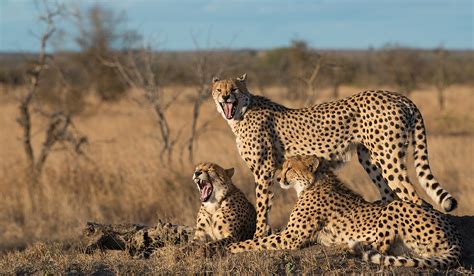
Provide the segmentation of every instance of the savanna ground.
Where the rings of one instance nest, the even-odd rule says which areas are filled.
[[[168,110],[173,131],[182,130],[171,162],[160,162],[160,142],[157,138],[157,128],[151,106],[137,104],[139,93],[131,92],[126,98],[114,103],[103,103],[92,98],[88,99],[86,109],[75,120],[75,127],[88,136],[89,143],[85,149],[87,159],[57,147],[48,160],[39,185],[33,194],[25,170],[25,162],[21,140],[21,129],[15,120],[18,115],[18,103],[14,100],[16,91],[0,90],[0,272],[5,273],[132,273],[147,273],[246,272],[277,273],[300,272],[415,272],[402,269],[384,269],[363,263],[343,249],[317,246],[296,251],[252,253],[230,256],[215,256],[211,258],[197,258],[191,254],[187,255],[174,248],[166,248],[148,260],[134,260],[124,252],[98,252],[91,255],[83,254],[84,246],[80,238],[82,228],[88,220],[106,223],[134,222],[151,225],[160,218],[178,224],[193,225],[199,205],[199,196],[191,179],[194,165],[188,159],[184,146],[191,119],[192,103],[187,95],[188,88],[170,87],[167,94],[180,93],[175,104]],[[459,205],[454,216],[474,216],[473,164],[474,150],[474,87],[452,86],[446,92],[447,108],[442,112],[437,108],[434,88],[416,90],[411,97],[423,113],[428,131],[429,152],[432,169],[442,185],[458,199]],[[209,126],[196,142],[195,161],[213,161],[225,167],[236,167],[234,182],[254,202],[253,181],[249,170],[239,157],[232,132],[216,111],[212,100],[208,99],[202,109],[202,122],[209,121]],[[354,159],[338,172],[342,179],[368,200],[378,199],[376,189],[366,174]],[[451,272],[473,273],[474,257],[474,223],[472,217],[455,218],[465,241],[466,250],[462,267]],[[273,226],[280,227],[284,226],[296,196],[274,187],[276,194],[270,219]],[[301,107],[304,102],[286,100],[282,88],[265,89],[265,95],[290,107]],[[35,146],[40,147],[45,122],[35,117],[33,131]],[[363,89],[352,87],[341,87],[342,96],[352,94]],[[321,90],[317,101],[329,100],[329,91]],[[416,182],[411,157],[409,169],[412,181]],[[38,204],[34,209],[31,203],[32,199]],[[427,200],[426,196],[417,185],[417,189]],[[249,88],[260,95],[257,89]]]

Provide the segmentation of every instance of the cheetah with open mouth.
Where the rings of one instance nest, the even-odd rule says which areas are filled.
[[[251,94],[247,88],[245,74],[238,78],[222,79],[214,78],[211,85],[212,95],[217,108],[229,125],[235,135],[238,151],[252,172],[256,183],[257,228],[255,237],[264,236],[271,232],[268,223],[268,217],[272,195],[270,188],[276,169],[280,167],[285,158],[298,155],[313,155],[335,161],[347,161],[351,150],[356,148],[359,161],[376,185],[381,195],[381,202],[389,202],[397,198],[420,205],[427,205],[416,192],[408,177],[406,162],[406,155],[410,139],[414,147],[414,161],[418,180],[431,199],[444,211],[449,212],[456,208],[458,202],[438,182],[433,175],[429,163],[425,128],[422,116],[415,104],[403,95],[386,91],[365,91],[349,97],[305,108],[297,109],[288,108],[263,97]]]
[[[196,227],[193,241],[198,242],[213,242],[210,246],[215,248],[222,247],[229,243],[248,239],[252,237],[255,231],[256,217],[255,209],[242,192],[234,186],[231,179],[235,169],[224,169],[216,164],[205,162],[197,165],[196,169],[193,175],[193,179],[200,193],[201,206],[197,216]]]

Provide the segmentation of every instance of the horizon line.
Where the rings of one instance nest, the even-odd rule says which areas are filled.
[[[400,49],[415,50],[426,51],[440,49],[440,48],[449,51],[461,52],[465,51],[467,52],[474,51],[474,48],[463,48],[451,47],[449,48],[440,46],[432,47],[416,47],[396,44],[392,45],[391,44],[387,46],[375,47],[368,46],[364,48],[358,47],[350,48],[352,47],[320,47],[322,48],[314,47],[307,47],[311,50],[322,51],[366,51],[373,50],[375,51],[387,49]],[[160,49],[151,49],[155,52],[203,52],[226,51],[232,52],[233,51],[265,51],[277,49],[288,48],[292,47],[288,45],[286,46],[279,46],[268,48],[248,47],[244,47],[236,48],[230,47],[226,48],[226,47],[217,48],[189,49],[184,48],[180,49],[168,49],[164,48]],[[24,50],[17,50],[0,50],[0,54],[35,54],[40,51]],[[49,54],[54,53],[78,53],[82,52],[81,50],[69,49],[63,49],[65,50],[45,51]],[[115,49],[115,51],[124,51],[127,49]],[[141,48],[132,48],[131,50],[136,50]]]

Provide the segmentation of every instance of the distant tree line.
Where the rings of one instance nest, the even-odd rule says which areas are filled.
[[[354,85],[363,88],[376,88],[380,86],[395,86],[399,92],[409,95],[415,89],[422,85],[435,86],[438,91],[440,106],[444,105],[443,90],[453,84],[474,84],[474,51],[456,51],[439,48],[430,50],[413,49],[390,43],[380,49],[354,50],[328,50],[311,48],[304,40],[293,41],[286,47],[263,50],[239,50],[211,49],[203,50],[197,47],[195,51],[160,51],[143,45],[143,40],[137,32],[125,28],[125,16],[104,8],[97,4],[88,10],[74,13],[74,20],[78,35],[74,39],[81,51],[71,52],[56,52],[52,54],[59,71],[45,68],[41,81],[38,86],[40,100],[50,103],[57,101],[60,93],[70,112],[77,112],[81,110],[84,97],[87,93],[96,93],[103,101],[111,101],[121,98],[127,91],[132,82],[124,78],[123,72],[118,71],[119,67],[107,65],[107,61],[114,60],[124,64],[143,56],[143,49],[147,52],[147,73],[155,75],[161,87],[175,85],[200,86],[204,84],[203,77],[219,74],[223,77],[239,75],[246,71],[250,76],[251,85],[263,93],[266,88],[273,86],[285,87],[289,99],[303,98],[310,102],[316,98],[318,88],[331,87],[334,99],[339,97],[339,86],[344,85]],[[20,86],[28,83],[28,71],[36,54],[0,53],[0,84],[11,86]],[[61,89],[65,80],[69,85],[68,92],[57,93]],[[199,72],[198,64],[204,60],[206,72]],[[138,70],[144,62],[134,64]]]
[[[406,48],[395,45],[389,45],[380,49],[356,50],[321,50],[310,48],[302,41],[294,41],[288,47],[265,50],[202,50],[190,52],[156,52],[156,74],[162,74],[161,70],[166,69],[166,78],[162,78],[162,85],[192,85],[198,82],[194,72],[188,68],[193,61],[203,55],[209,56],[209,62],[214,63],[211,67],[219,68],[226,62],[229,68],[224,70],[224,74],[231,75],[247,72],[252,76],[251,80],[259,87],[284,86],[296,96],[308,86],[305,81],[318,65],[320,69],[317,76],[313,81],[320,86],[330,86],[336,88],[342,84],[354,85],[364,87],[381,85],[398,86],[400,91],[408,94],[420,85],[444,85],[439,82],[450,84],[474,84],[474,55],[472,51],[454,51],[441,48],[425,50]],[[104,48],[95,48],[85,45],[81,52],[65,52],[55,53],[56,58],[66,69],[66,76],[70,78],[80,90],[94,90],[105,100],[113,100],[120,97],[125,91],[125,84],[114,70],[103,65],[96,59],[96,55],[106,56],[112,53],[119,56],[122,51]],[[0,83],[10,85],[23,85],[26,81],[24,73],[29,65],[24,62],[28,54],[9,54],[0,54]],[[48,77],[54,79],[54,75]]]

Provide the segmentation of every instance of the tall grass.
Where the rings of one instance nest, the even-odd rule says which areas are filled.
[[[87,159],[57,147],[48,161],[38,187],[33,190],[25,173],[20,128],[16,123],[17,109],[11,92],[0,95],[0,230],[0,250],[25,244],[37,240],[66,240],[78,237],[83,224],[89,220],[114,223],[131,222],[151,224],[159,218],[166,219],[176,223],[192,225],[199,206],[199,197],[191,180],[194,165],[189,162],[184,148],[191,117],[192,102],[187,95],[188,88],[173,88],[168,90],[182,93],[175,104],[168,112],[174,133],[182,132],[171,164],[160,163],[159,144],[153,112],[149,106],[136,104],[137,93],[133,93],[121,102],[104,104],[89,98],[86,109],[75,121],[76,127],[88,136],[90,143],[86,149]],[[473,156],[474,118],[474,92],[472,87],[451,87],[447,92],[447,110],[439,114],[436,104],[435,91],[431,89],[418,90],[413,95],[413,99],[423,113],[427,127],[430,159],[434,173],[444,187],[459,200],[459,207],[455,214],[474,214],[474,192],[472,185],[474,174]],[[249,199],[254,200],[254,189],[253,178],[238,154],[233,135],[223,119],[217,113],[210,98],[202,108],[202,121],[211,120],[209,129],[198,140],[195,155],[199,161],[213,161],[225,167],[236,167],[234,181],[247,195]],[[340,176],[367,199],[374,200],[378,195],[374,186],[355,158],[339,171]],[[283,192],[275,186],[276,196],[270,219],[272,226],[283,226],[296,198],[292,193]],[[283,98],[284,90],[278,88],[266,89],[267,97],[292,107],[302,106],[300,102],[290,102]],[[35,117],[34,142],[37,147],[43,138],[41,128],[46,123]],[[353,87],[342,87],[342,95],[349,95],[360,90]],[[409,166],[412,181],[417,184],[411,159]],[[326,101],[330,92],[322,90],[319,101]],[[39,204],[36,210],[32,209],[31,200],[32,196]]]

